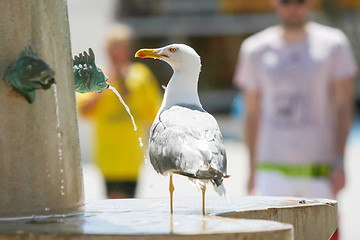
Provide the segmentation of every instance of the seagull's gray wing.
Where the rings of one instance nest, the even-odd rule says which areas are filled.
[[[217,123],[213,116],[212,116],[204,110],[181,106],[173,106],[160,114],[158,119],[153,124],[150,135],[149,148],[150,160],[156,171],[162,174],[173,173],[181,174],[192,178],[209,179],[216,181],[226,177],[226,154],[221,133]]]

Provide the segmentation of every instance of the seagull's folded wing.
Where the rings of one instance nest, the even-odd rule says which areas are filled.
[[[226,174],[226,155],[222,137],[220,130],[216,121],[212,116],[203,110],[180,106],[174,106],[160,114],[159,120],[154,123],[151,131],[149,151],[150,155],[150,160],[154,167],[159,173],[164,174],[171,172],[185,175],[190,177],[207,179],[220,178]]]

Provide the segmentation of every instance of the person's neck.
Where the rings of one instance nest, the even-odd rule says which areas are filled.
[[[307,24],[302,25],[304,26],[295,27],[297,28],[292,28],[284,26],[280,26],[281,34],[281,35],[283,39],[286,43],[295,43],[300,41],[305,38],[307,33],[306,28]]]
[[[130,66],[130,62],[122,62],[124,63],[116,64],[116,63],[112,65],[111,74],[113,77],[118,78],[124,78],[127,74]]]

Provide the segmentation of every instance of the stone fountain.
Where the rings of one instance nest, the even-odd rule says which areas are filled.
[[[83,212],[83,188],[80,157],[78,132],[72,71],[72,64],[67,7],[65,1],[12,1],[0,0],[0,44],[1,48],[0,55],[0,88],[2,92],[0,96],[0,123],[0,217],[18,217],[35,215],[64,214]],[[36,100],[31,104],[20,94],[13,90],[12,86],[4,81],[5,74],[9,66],[17,60],[18,56],[27,45],[36,44],[38,54],[55,72],[57,97],[53,87],[46,90],[36,90]]]
[[[328,239],[337,227],[337,204],[334,200],[266,197],[243,197],[227,201],[220,199],[208,199],[207,210],[208,214],[204,217],[200,214],[198,206],[194,206],[195,199],[187,198],[176,200],[174,216],[169,215],[168,199],[107,200],[84,203],[84,198],[75,101],[75,92],[68,17],[66,1],[26,0],[0,0],[0,113],[0,239],[190,239],[263,239],[276,240],[303,239]],[[40,89],[32,90],[31,97],[25,98],[19,89],[15,90],[5,79],[8,68],[18,59],[20,53],[29,45],[36,46],[37,57],[45,62],[51,69],[51,77],[46,80],[49,86],[41,85]],[[52,80],[52,69],[55,73],[55,85]],[[30,71],[32,67],[24,68]]]

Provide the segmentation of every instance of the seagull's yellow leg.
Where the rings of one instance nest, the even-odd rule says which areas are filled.
[[[170,209],[172,215],[173,213],[173,193],[175,188],[174,187],[172,177],[173,177],[171,173],[170,176],[170,181],[169,185],[170,197]]]
[[[204,217],[205,215],[205,197],[206,185],[205,185],[201,187],[202,195],[202,211]]]

